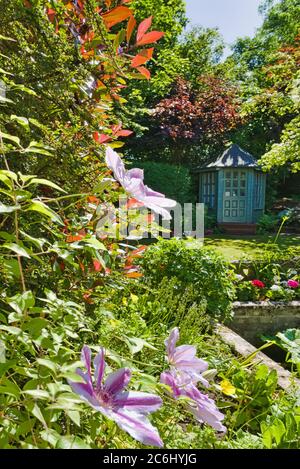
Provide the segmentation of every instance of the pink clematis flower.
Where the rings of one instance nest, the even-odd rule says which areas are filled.
[[[173,328],[169,337],[165,342],[167,353],[167,359],[170,365],[170,370],[162,373],[160,378],[160,382],[170,387],[174,398],[177,399],[182,396],[189,398],[187,406],[197,420],[201,423],[205,422],[218,431],[225,432],[226,428],[221,423],[224,418],[223,414],[219,412],[214,401],[202,393],[197,389],[196,384],[200,381],[204,386],[208,387],[209,383],[203,377],[201,373],[207,370],[208,364],[204,361],[196,357],[196,350],[195,346],[183,345],[176,348],[176,344],[179,338],[179,332],[178,328]]]
[[[144,170],[136,168],[126,171],[124,164],[119,155],[109,147],[106,148],[106,165],[113,171],[115,179],[121,184],[125,191],[131,194],[136,200],[140,202],[146,207],[152,210],[156,213],[162,215],[165,220],[172,220],[169,211],[167,210],[176,206],[176,201],[164,197],[164,194],[154,191],[144,184]]]
[[[162,447],[163,443],[159,436],[157,429],[153,427],[147,417],[147,414],[155,411],[161,406],[162,402],[161,398],[156,395],[147,393],[131,391],[124,391],[131,378],[131,371],[127,368],[121,369],[109,375],[103,383],[105,367],[104,352],[102,348],[94,360],[94,380],[92,379],[91,366],[91,351],[89,347],[84,346],[81,354],[81,358],[86,368],[87,372],[77,369],[77,373],[85,382],[75,382],[69,381],[72,390],[91,406],[96,410],[100,412],[108,418],[114,420],[121,429],[129,433],[132,437],[146,445]]]
[[[171,332],[169,338],[165,342],[166,347],[167,351],[167,360],[171,367],[171,369],[175,369],[179,371],[183,377],[185,375],[185,381],[189,381],[195,383],[200,382],[206,387],[210,386],[208,382],[201,374],[208,369],[208,364],[203,360],[196,357],[196,347],[189,345],[183,345],[176,347],[176,344],[179,339],[179,328],[174,328]]]
[[[300,285],[300,283],[298,281],[294,280],[288,280],[287,284],[290,288],[295,289],[299,287]]]
[[[224,418],[224,416],[218,409],[213,399],[200,392],[193,383],[188,383],[180,372],[170,370],[161,374],[160,381],[171,388],[174,399],[178,399],[181,396],[189,398],[187,405],[188,409],[200,423],[206,423],[219,432],[226,432],[226,427],[221,423]]]

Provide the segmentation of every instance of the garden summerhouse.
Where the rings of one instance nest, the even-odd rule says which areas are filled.
[[[242,149],[237,145],[233,144],[216,160],[199,169],[199,190],[200,202],[205,204],[209,212],[215,213],[218,223],[225,231],[235,233],[244,232],[255,233],[256,223],[264,212],[265,207],[266,175],[261,170],[254,157],[250,154]]]

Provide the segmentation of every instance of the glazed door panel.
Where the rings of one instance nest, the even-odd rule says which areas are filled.
[[[246,171],[238,170],[225,170],[223,201],[223,218],[224,222],[234,223],[246,223],[246,214],[247,192],[247,175]]]

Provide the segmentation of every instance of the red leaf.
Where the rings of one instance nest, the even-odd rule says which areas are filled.
[[[93,196],[88,196],[87,199],[88,202],[90,203],[97,204],[97,206],[100,202],[100,201],[97,197]]]
[[[131,16],[128,22],[126,34],[127,43],[129,43],[131,38],[132,34],[137,22],[133,16]]]
[[[121,130],[117,132],[116,135],[118,137],[127,137],[133,134],[133,131],[127,130]]]
[[[114,135],[115,134],[120,130],[121,130],[122,126],[122,123],[120,123],[115,125],[114,124],[111,128]]]
[[[101,271],[103,268],[102,264],[96,259],[93,259],[93,262],[94,270],[97,272]]]
[[[67,243],[71,243],[76,242],[81,240],[86,236],[82,235],[78,235],[74,236],[71,235],[67,237],[66,241]]]
[[[128,7],[122,6],[118,6],[102,16],[103,20],[108,28],[109,28],[119,23],[132,16],[132,9],[131,11]]]
[[[140,41],[151,26],[152,22],[152,16],[150,16],[150,17],[141,22],[138,28],[137,35],[137,42],[139,42]]]
[[[137,70],[144,76],[149,80],[151,78],[151,74],[150,74],[149,70],[144,67],[137,67]]]
[[[98,132],[94,132],[93,134],[93,138],[97,143],[102,144],[110,141],[113,139],[109,136],[104,134],[99,134]]]
[[[144,64],[152,58],[153,54],[154,48],[150,48],[152,49],[147,49],[142,51],[136,56],[132,59],[131,64],[132,68],[133,66],[134,68]]]
[[[135,45],[140,46],[150,44],[156,42],[162,38],[165,34],[164,32],[152,31],[152,32],[145,34],[141,40],[137,42],[137,44]]]
[[[48,8],[47,11],[47,15],[50,22],[53,22],[55,18],[56,14],[56,11],[50,8]]]

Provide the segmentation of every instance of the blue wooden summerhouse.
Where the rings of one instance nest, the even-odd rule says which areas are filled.
[[[256,223],[264,212],[265,207],[266,175],[261,170],[254,157],[250,154],[242,149],[237,145],[233,144],[216,160],[199,169],[199,195],[200,201],[206,205],[209,211],[216,214],[218,225],[222,227],[228,232],[244,232],[255,233]]]

